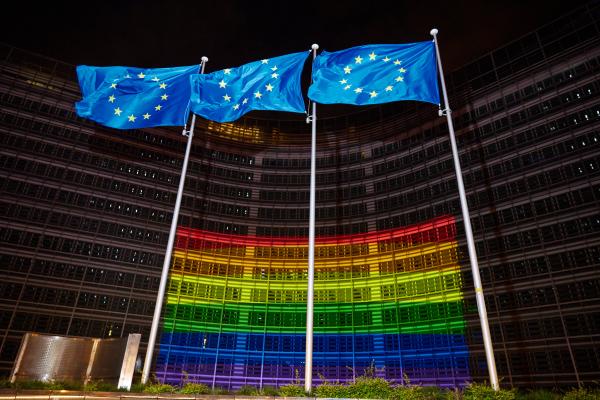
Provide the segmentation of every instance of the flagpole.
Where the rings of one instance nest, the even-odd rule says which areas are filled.
[[[308,275],[307,298],[306,331],[305,370],[305,392],[310,394],[312,387],[313,346],[314,305],[314,270],[315,248],[315,226],[316,204],[316,107],[316,103],[312,101],[312,113],[310,118],[312,123],[311,142],[311,163],[310,186],[309,217],[309,233],[308,256]],[[311,46],[313,53],[313,63],[316,56],[316,52],[319,47],[317,43]]]
[[[437,39],[438,30],[434,28],[430,32],[434,40],[444,101],[445,110],[440,110],[440,116],[444,115],[446,116],[449,129],[449,134],[455,169],[462,213],[469,256],[475,289],[476,299],[482,332],[485,351],[491,386],[495,391],[499,390],[499,384],[490,332],[485,302],[483,292],[475,245],[471,226],[470,217],[464,186],[452,118],[446,88],[443,70],[440,55]]]
[[[191,128],[187,132],[184,126],[183,134],[188,136],[187,144],[181,173],[177,196],[172,219],[170,230],[161,276],[153,317],[144,364],[141,380],[141,384],[146,384],[149,377],[160,319],[162,308],[171,262],[172,253],[177,227],[178,219],[189,159],[196,120],[196,115],[192,114]],[[201,69],[200,74],[204,73],[205,66],[208,61],[208,57],[201,57]]]

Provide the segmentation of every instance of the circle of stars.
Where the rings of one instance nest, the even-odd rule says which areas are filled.
[[[371,99],[375,98],[380,95],[381,91],[385,93],[394,92],[395,85],[404,83],[406,70],[402,65],[402,61],[398,59],[393,60],[386,55],[385,57],[381,58],[373,51],[371,53],[365,56],[361,56],[360,54],[353,58],[354,62],[343,67],[343,77],[339,82],[343,91],[352,91],[357,95],[364,93]],[[369,68],[374,66],[368,63],[378,60],[393,67],[395,70],[395,76],[391,82],[387,82],[386,86],[382,88],[358,86],[354,86],[350,79],[352,75],[353,70],[357,68]],[[372,82],[376,84],[381,82]]]
[[[169,95],[166,91],[168,86],[167,83],[161,82],[160,78],[155,76],[149,80],[158,84],[158,88],[164,91],[160,96],[160,101],[154,107],[154,112],[159,112],[163,109],[164,102],[168,101]],[[128,122],[133,123],[140,117],[144,120],[150,120],[152,114],[146,112],[140,116],[133,113],[125,113]],[[121,79],[114,79],[112,84],[110,86],[111,89],[117,89],[119,83],[126,79],[132,79],[131,74],[127,74]],[[125,111],[118,106],[113,109],[113,116],[120,117]],[[108,102],[114,105],[117,98],[113,93],[108,98]],[[147,76],[144,72],[141,72],[135,76],[140,79],[145,80]]]
[[[234,100],[234,95],[229,91],[228,93],[229,86],[228,86],[232,79],[234,80],[238,77],[232,75],[232,69],[230,68],[223,70],[223,75],[218,83],[219,88],[224,90],[224,94],[221,96],[223,100],[223,105],[227,106],[231,103],[231,108],[235,111],[237,111],[248,103],[252,99],[255,101],[259,101],[263,99],[263,97],[273,92],[275,82],[280,78],[279,69],[277,65],[270,66],[270,59],[264,59],[260,61],[259,68],[266,66],[263,77],[264,77],[268,80],[266,84],[262,83],[257,87],[255,91],[248,95],[242,93],[240,98]],[[253,75],[256,72],[252,72]]]

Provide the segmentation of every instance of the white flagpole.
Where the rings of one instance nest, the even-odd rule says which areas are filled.
[[[308,256],[308,276],[307,299],[306,330],[305,370],[305,392],[310,394],[312,387],[313,346],[314,299],[314,268],[315,242],[316,188],[316,103],[312,101],[312,111],[311,120],[312,124],[311,147],[311,164],[310,187],[309,216],[309,233]],[[313,55],[313,63],[316,56],[316,52],[319,47],[317,43],[312,45]]]
[[[141,383],[146,384],[149,377],[160,319],[162,308],[171,261],[173,247],[176,234],[178,219],[185,180],[195,125],[196,115],[192,113],[193,114],[190,131],[186,131],[185,126],[182,134],[187,135],[188,139],[182,169],[174,211],[165,255],[155,307],[147,348],[142,374]],[[201,69],[200,74],[204,73],[205,66],[208,59],[207,57],[202,57]]]
[[[434,39],[441,83],[443,93],[445,110],[440,110],[440,116],[445,115],[447,120],[455,170],[466,237],[469,256],[475,289],[476,299],[482,332],[485,351],[491,386],[496,390],[499,390],[499,384],[490,332],[486,308],[481,281],[479,268],[477,258],[476,249],[471,226],[470,217],[465,191],[453,124],[446,88],[443,70],[438,45],[437,38],[438,30],[434,28],[430,32]]]

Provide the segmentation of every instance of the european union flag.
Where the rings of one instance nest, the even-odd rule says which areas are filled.
[[[195,74],[190,79],[192,88],[191,101],[191,110],[195,113],[208,119],[219,122],[227,122],[236,120],[251,110],[264,110],[283,111],[305,113],[305,105],[301,90],[300,78],[303,66],[309,52],[301,52],[249,63],[236,68],[229,68],[208,74]]]
[[[184,126],[188,118],[190,93],[189,77],[199,71],[199,65],[181,67],[146,69],[130,67],[114,66],[109,67],[77,66],[77,73],[83,99],[75,104],[78,116],[93,120],[103,125],[119,129],[127,129],[160,126]]]
[[[428,102],[436,104],[440,103],[437,79],[437,69],[434,43],[429,41],[409,44],[371,45],[359,46],[331,53],[325,51],[316,58],[313,64],[313,82],[309,88],[308,97],[318,103],[329,104],[339,103],[359,105],[384,103],[401,100],[412,100]]]

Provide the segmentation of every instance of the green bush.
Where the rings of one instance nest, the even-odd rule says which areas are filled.
[[[230,393],[228,389],[221,387],[217,386],[212,389],[211,394],[216,395],[229,395]]]
[[[325,382],[318,386],[313,389],[313,395],[317,397],[326,398],[343,398],[350,397],[348,393],[348,387],[338,383],[334,384],[325,381]]]
[[[48,383],[46,382],[34,380],[35,381],[19,381],[15,382],[14,387],[14,388],[19,389],[25,389],[40,390],[47,389]]]
[[[14,384],[10,382],[10,380],[5,378],[1,378],[3,379],[0,379],[0,389],[9,389],[14,388]]]
[[[517,393],[517,399],[520,400],[560,400],[563,398],[561,394],[543,389],[538,390],[534,390],[528,391],[524,393]]]
[[[596,400],[600,399],[600,390],[595,390],[587,388],[580,387],[580,388],[570,390],[564,395],[563,400]]]
[[[143,392],[152,394],[169,393],[173,393],[178,389],[170,384],[155,383],[144,385]]]
[[[305,397],[306,395],[305,391],[303,386],[291,384],[288,385],[280,386],[279,389],[280,396],[287,397]]]
[[[516,389],[509,389],[511,390],[501,389],[496,391],[490,386],[486,384],[471,383],[464,389],[463,394],[463,400],[515,400],[517,395]]]
[[[80,382],[66,381],[62,381],[58,380],[56,381],[51,381],[46,384],[46,389],[53,390],[82,390],[84,385]]]
[[[453,388],[455,389],[447,390],[445,393],[445,399],[448,400],[462,400],[463,398],[463,392],[458,388]]]
[[[424,387],[413,385],[408,385],[404,386],[397,386],[393,388],[390,394],[390,400],[444,400],[448,399],[445,392],[440,389],[436,387]],[[453,400],[453,398],[448,398]]]
[[[143,393],[146,385],[141,383],[133,383],[129,391],[135,393]]]
[[[263,396],[273,396],[271,397],[279,396],[279,391],[276,387],[270,386],[265,386],[260,390],[260,394]]]
[[[117,385],[110,383],[102,381],[89,381],[84,387],[84,391],[88,392],[92,392],[101,391],[108,392],[123,391],[123,389],[119,389],[118,390]]]
[[[363,376],[356,378],[355,382],[347,386],[348,396],[346,397],[365,399],[385,399],[389,398],[392,391],[392,388],[389,382],[382,378],[376,378],[368,376]]]
[[[259,390],[255,387],[250,385],[245,385],[239,388],[236,392],[236,394],[248,396],[256,396],[259,394]]]
[[[209,394],[210,390],[208,386],[204,384],[188,382],[189,383],[185,383],[183,387],[179,390],[179,393],[186,394]]]

